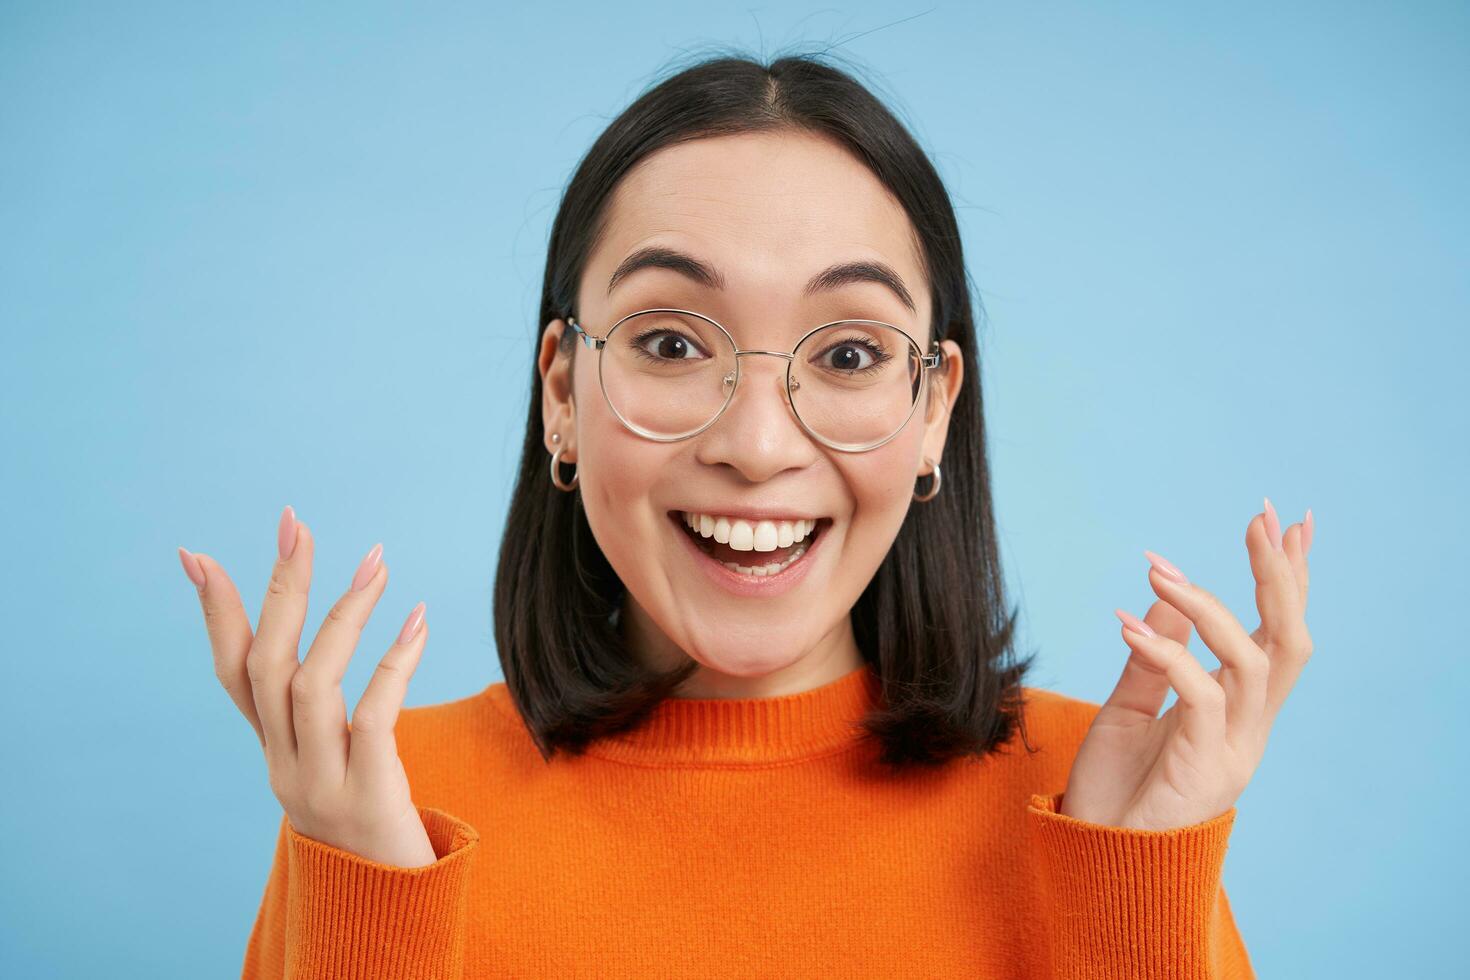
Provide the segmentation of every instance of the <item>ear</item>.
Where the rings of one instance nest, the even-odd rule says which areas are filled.
[[[549,322],[541,335],[537,363],[542,385],[542,411],[545,448],[549,454],[562,449],[561,461],[568,463],[576,463],[576,415],[572,389],[572,361],[574,350],[563,354],[559,352],[563,331],[568,329],[564,321],[558,318]],[[552,444],[551,433],[560,433],[562,441]]]
[[[922,456],[937,462],[941,460],[948,431],[952,408],[956,401],[964,379],[963,353],[953,340],[943,340],[941,346],[945,355],[942,368],[929,371],[925,432],[922,447]],[[924,471],[926,465],[921,460],[921,471],[916,476],[932,475],[932,469]]]

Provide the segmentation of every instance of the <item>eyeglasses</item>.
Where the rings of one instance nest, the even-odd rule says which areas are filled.
[[[629,314],[612,325],[604,337],[593,336],[569,314],[565,319],[588,347],[599,351],[599,382],[610,409],[629,430],[652,441],[671,442],[690,438],[712,425],[732,401],[741,377],[740,357],[761,353],[786,359],[786,398],[801,427],[817,441],[837,451],[861,452],[877,448],[895,437],[906,425],[920,399],[930,370],[942,368],[946,355],[936,340],[930,354],[924,354],[915,340],[899,327],[876,320],[852,319],[834,321],[817,326],[800,338],[792,352],[738,349],[731,334],[713,319],[685,309],[648,309]]]

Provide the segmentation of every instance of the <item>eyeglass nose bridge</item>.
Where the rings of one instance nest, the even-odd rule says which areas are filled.
[[[793,392],[799,389],[801,383],[790,376],[789,367],[794,358],[794,353],[768,350],[736,350],[735,355],[737,359],[737,369],[725,375],[723,379],[723,387],[733,387],[737,381],[738,369],[738,357],[754,354],[763,354],[783,358],[788,362],[788,392]]]

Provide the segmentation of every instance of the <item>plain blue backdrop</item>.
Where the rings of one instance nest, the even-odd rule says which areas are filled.
[[[672,64],[710,50],[833,49],[908,120],[951,188],[984,309],[981,355],[1005,571],[1040,666],[1029,682],[1101,703],[1127,657],[1113,609],[1147,610],[1147,547],[1223,597],[1249,629],[1258,623],[1243,533],[1268,494],[1286,522],[1317,515],[1309,618],[1317,651],[1275,727],[1262,765],[1240,802],[1224,877],[1251,958],[1264,977],[1443,976],[1462,968],[1467,664],[1455,610],[1463,610],[1470,286],[1470,8],[1463,4],[1251,3],[1185,11],[1172,4],[792,3],[722,9],[686,3],[485,5],[21,4],[0,6],[0,420],[4,473],[3,870],[0,973],[10,977],[233,977],[262,894],[280,814],[256,739],[216,681],[198,603],[174,548],[206,551],[231,569],[254,616],[273,560],[277,514],[291,502],[319,541],[309,637],[369,546],[381,539],[393,579],[346,678],[349,708],[411,605],[424,598],[434,633],[408,694],[411,706],[467,696],[501,679],[490,626],[492,578],[529,389],[546,232],[570,169],[607,122]]]

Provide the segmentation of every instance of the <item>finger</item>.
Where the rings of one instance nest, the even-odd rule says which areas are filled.
[[[241,713],[251,725],[264,748],[265,739],[246,668],[246,658],[253,639],[253,631],[237,589],[223,568],[206,554],[193,552],[190,556],[203,572],[204,584],[199,590],[199,597],[212,652],[216,677]]]
[[[1286,536],[1282,536],[1283,550],[1276,550],[1269,530],[1279,526],[1279,521],[1268,498],[1265,512],[1253,518],[1247,529],[1246,542],[1256,586],[1256,600],[1265,641],[1260,645],[1269,658],[1269,671],[1264,696],[1264,712],[1272,719],[1296,682],[1310,649],[1310,638],[1305,623],[1301,588],[1286,545]],[[1299,531],[1295,547],[1299,550]]]
[[[1303,629],[1301,594],[1294,567],[1284,547],[1279,550],[1274,546],[1272,530],[1279,528],[1279,521],[1270,502],[1265,499],[1265,512],[1255,516],[1247,526],[1246,545],[1256,585],[1256,602],[1266,636],[1273,645],[1298,639]]]
[[[1212,749],[1224,745],[1227,734],[1227,699],[1225,691],[1186,648],[1174,640],[1157,634],[1145,635],[1134,628],[1139,622],[1121,609],[1115,611],[1124,624],[1121,631],[1124,640],[1139,656],[1139,670],[1161,672],[1178,694],[1178,703],[1183,705],[1181,728],[1186,738],[1200,750]]]
[[[1307,556],[1311,543],[1306,521],[1293,524],[1283,533],[1284,549],[1292,567],[1300,599],[1300,604],[1304,614],[1308,603],[1309,583],[1309,574]],[[1309,509],[1307,519],[1311,521],[1311,514]]]
[[[1307,555],[1311,546],[1313,516],[1309,508],[1305,521],[1294,524],[1283,535],[1285,551],[1292,563],[1301,600],[1303,628],[1307,631],[1305,648],[1297,651],[1297,658],[1274,657],[1267,691],[1266,716],[1268,723],[1273,723],[1287,697],[1299,679],[1300,673],[1313,652],[1310,632],[1305,623],[1309,585]]]
[[[1267,655],[1251,638],[1236,618],[1216,596],[1194,583],[1179,581],[1163,569],[1182,575],[1171,563],[1150,551],[1145,551],[1153,563],[1148,575],[1150,585],[1159,596],[1167,600],[1191,620],[1205,645],[1220,661],[1219,686],[1225,695],[1228,736],[1257,738],[1264,710],[1266,686],[1271,664]]]
[[[382,544],[375,545],[358,565],[350,588],[329,611],[291,685],[293,722],[300,770],[308,779],[329,781],[338,786],[345,780],[350,737],[341,683],[365,625],[387,585],[387,567],[381,560]]]
[[[1161,599],[1153,603],[1143,619],[1158,633],[1167,637],[1187,647],[1192,633],[1193,625],[1189,618],[1167,601]]]
[[[409,681],[420,659],[428,634],[424,603],[420,602],[408,616],[395,642],[381,660],[353,713],[348,761],[348,780],[362,785],[367,793],[382,788],[401,776],[402,770],[396,747],[395,725],[407,691]]]
[[[278,555],[267,588],[247,664],[255,702],[264,730],[267,756],[273,767],[295,758],[296,748],[291,713],[291,682],[299,666],[298,649],[306,611],[311,577],[314,543],[309,528],[297,519],[288,505],[283,511],[278,531]]]
[[[1123,673],[1104,707],[1109,705],[1149,719],[1157,718],[1170,689],[1168,678],[1163,672],[1148,666],[1136,657],[1130,656],[1125,662]],[[1184,615],[1167,602],[1160,600],[1152,604],[1143,621],[1159,635],[1165,636],[1187,647],[1193,626]]]

